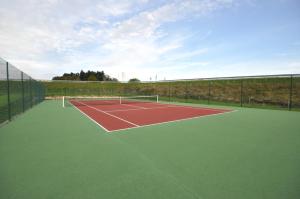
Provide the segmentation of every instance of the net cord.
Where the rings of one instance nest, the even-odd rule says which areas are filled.
[[[119,104],[122,104],[122,101],[127,99],[140,98],[145,98],[154,97],[156,98],[156,102],[157,104],[159,100],[158,99],[159,96],[158,95],[154,95],[144,96],[140,95],[142,96],[122,96],[114,97],[116,96],[106,97],[88,97],[90,96],[85,97],[79,96],[75,96],[71,97],[65,96],[62,97],[62,105],[64,109],[66,106],[65,104],[68,99],[88,99],[86,98],[95,99],[117,99],[119,100]]]

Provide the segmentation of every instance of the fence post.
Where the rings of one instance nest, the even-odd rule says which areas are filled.
[[[211,90],[211,81],[209,81],[208,90],[208,104],[210,104],[210,100]]]
[[[169,103],[171,100],[171,86],[169,81],[168,86],[168,91]]]
[[[24,100],[25,102],[24,93],[24,75],[22,71],[21,73],[21,79],[22,93],[22,103],[23,113],[25,110],[25,105],[24,102],[25,104]]]
[[[185,103],[187,103],[188,99],[188,83],[186,80],[185,85]]]
[[[290,86],[289,91],[290,89],[289,96],[289,108],[288,106],[289,112],[292,108],[292,100],[293,86],[293,76],[291,73],[290,78]]]
[[[243,79],[241,79],[240,82],[241,83],[240,86],[240,106],[243,107]]]
[[[36,100],[37,100],[36,104],[40,103],[40,94],[41,96],[40,91],[40,87],[39,82],[36,82]]]
[[[32,86],[31,77],[29,77],[29,82],[30,96],[30,106],[32,107],[33,106],[32,97]]]
[[[9,73],[8,62],[6,62],[6,67],[7,83],[7,99],[8,115],[8,119],[11,120],[11,114],[10,99],[10,88],[9,77]]]

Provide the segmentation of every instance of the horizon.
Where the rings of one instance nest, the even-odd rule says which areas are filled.
[[[64,73],[76,73],[82,71],[103,71],[112,78],[116,78],[120,81],[127,81],[132,78],[137,78],[143,81],[155,81],[157,75],[157,81],[165,80],[224,77],[287,74],[300,74],[300,2],[296,0],[268,0],[263,2],[255,0],[245,0],[241,1],[233,0],[190,0],[182,2],[175,0],[165,2],[144,0],[138,1],[117,1],[107,0],[99,2],[94,0],[86,1],[68,1],[50,0],[43,2],[33,0],[29,2],[18,0],[13,0],[9,2],[0,2],[0,56],[10,63],[36,79],[43,80],[49,80]]]

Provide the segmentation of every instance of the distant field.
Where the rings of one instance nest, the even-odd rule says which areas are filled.
[[[93,95],[100,96],[111,96],[144,95],[151,95],[156,94],[160,96],[160,100],[196,103],[216,104],[240,106],[284,109],[288,109],[290,107],[295,110],[300,109],[300,77],[293,77],[292,82],[290,77],[279,77],[277,78],[271,77],[269,78],[259,78],[220,80],[204,80],[182,81],[161,82],[149,83],[121,83],[111,82],[76,82],[64,81],[43,82],[46,88],[46,96],[69,96],[84,95],[89,96]]]

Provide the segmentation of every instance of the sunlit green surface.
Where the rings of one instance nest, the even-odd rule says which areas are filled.
[[[19,116],[9,123],[0,128],[0,199],[36,199],[47,198],[64,199],[135,198],[142,199],[165,198],[242,199],[266,199],[298,198],[300,194],[299,188],[300,180],[300,113],[296,112],[242,108],[233,107],[238,111],[225,114],[166,124],[128,130],[108,134],[72,107],[62,109],[60,101],[46,101]]]

